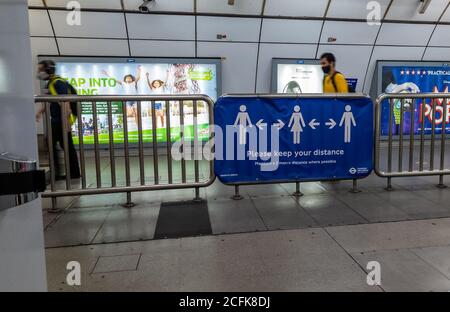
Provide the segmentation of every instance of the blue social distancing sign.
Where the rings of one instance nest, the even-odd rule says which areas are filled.
[[[281,98],[225,96],[218,99],[214,108],[215,128],[215,172],[220,181],[227,184],[302,181],[313,181],[339,179],[357,179],[367,177],[373,169],[373,104],[370,98],[361,96],[343,98],[327,97],[306,98],[300,97],[279,97]]]

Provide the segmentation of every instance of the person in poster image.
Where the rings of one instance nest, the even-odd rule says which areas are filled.
[[[102,71],[103,74],[109,78],[114,79],[118,85],[122,86],[124,95],[138,95],[138,83],[141,78],[142,65],[137,65],[137,71],[136,76],[131,75],[133,74],[128,74],[123,77],[123,80],[119,80],[113,77],[105,70]],[[137,125],[137,101],[126,101],[127,116],[134,118]]]
[[[396,81],[394,76],[391,70],[387,70],[383,72],[382,85],[383,83],[382,89],[387,93],[419,93],[421,92],[418,86],[411,82],[407,82],[399,85]],[[401,111],[401,107],[402,101],[399,99],[393,99],[393,115],[394,127],[393,134],[400,134],[400,125],[402,116],[405,111],[413,111],[415,107],[412,107],[413,101],[412,99],[404,99],[403,104],[403,112]]]
[[[289,122],[288,127],[291,128],[291,132],[293,132],[293,143],[296,144],[300,144],[300,136],[302,131],[303,133],[303,128],[307,126],[306,125],[302,114],[300,111],[300,106],[296,105],[294,108],[294,112],[291,117]]]
[[[147,71],[146,75],[147,83],[152,92],[152,94],[156,94],[160,95],[162,94],[166,94],[166,84],[163,80],[157,79],[152,81],[151,82],[149,77],[150,75]],[[164,102],[155,102],[155,110],[156,118],[160,120],[161,126],[163,129],[165,126],[165,119],[164,108],[163,106]]]
[[[240,111],[237,115],[234,125],[235,128],[239,126],[239,144],[241,145],[245,145],[246,143],[246,132],[247,127],[251,127],[253,126],[251,122],[251,120],[248,113],[246,112],[247,108],[244,104],[240,106]]]
[[[351,111],[351,106],[346,104],[345,108],[345,112],[344,112],[338,127],[342,127],[343,124],[345,128],[344,137],[344,143],[351,143],[351,130],[352,124],[355,128],[356,126],[356,121],[355,121],[353,113]]]

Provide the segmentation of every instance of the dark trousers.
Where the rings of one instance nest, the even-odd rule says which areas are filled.
[[[55,176],[57,177],[62,175],[59,171],[59,162],[57,150],[56,148],[58,143],[60,147],[64,150],[64,146],[63,133],[62,123],[52,122],[53,155],[54,159],[55,171]],[[68,134],[68,151],[69,155],[70,175],[71,178],[80,178],[80,172],[77,153],[75,149],[73,141],[71,131]]]

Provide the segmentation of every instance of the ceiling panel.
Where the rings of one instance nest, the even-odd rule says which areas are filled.
[[[260,51],[258,65],[257,93],[271,93],[271,70],[272,58],[293,58],[314,59],[316,51],[317,45],[313,44],[266,44],[262,43],[260,47]]]
[[[30,6],[34,6],[43,7],[43,1],[41,0],[28,0],[28,5]]]
[[[130,38],[137,39],[155,39],[178,40],[195,40],[195,16],[163,15],[133,14],[127,14],[128,31]]]
[[[228,5],[228,1],[224,0],[197,0],[197,12],[204,13],[216,13],[237,14],[260,15],[262,10],[263,0],[236,0],[234,5]]]
[[[121,7],[120,0],[77,0],[82,8],[108,9],[121,9]],[[50,7],[66,7],[68,3],[72,1],[73,2],[72,0],[46,0],[47,6]]]
[[[263,24],[261,37],[261,41],[266,42],[295,43],[317,43],[319,40],[320,32],[322,25],[322,21],[295,20],[280,19],[264,19]]]
[[[429,44],[431,46],[450,46],[450,25],[438,25],[435,30]]]
[[[329,0],[316,0],[312,1],[310,0],[267,0],[265,9],[264,14],[271,16],[273,15],[278,16],[294,16],[299,17],[303,16],[314,17],[323,17],[325,13]]]
[[[133,56],[154,57],[195,57],[195,42],[191,41],[161,41],[151,40],[153,41],[145,40],[130,40],[131,52]]]
[[[450,62],[450,48],[446,48],[429,47],[426,51],[424,56],[424,60],[427,61],[443,61]]]
[[[385,45],[426,46],[429,39],[434,28],[434,25],[428,24],[410,24],[388,23],[384,23],[381,28],[377,43],[379,45]]]
[[[363,89],[363,85],[367,67],[369,58],[372,51],[372,46],[352,46],[348,45],[342,46],[337,46],[321,45],[319,48],[319,56],[327,52],[331,52],[336,56],[337,62],[336,61],[337,70],[341,72],[348,78],[354,78],[358,79],[357,87],[357,91],[361,92]]]
[[[321,43],[328,43],[329,38],[333,38],[337,40],[330,43],[337,44],[368,44],[373,45],[377,35],[380,26],[371,26],[366,23],[360,22],[348,22],[326,21],[323,28],[321,39]]]
[[[374,1],[370,0],[332,0],[328,12],[327,17],[338,18],[366,19],[369,12],[367,9],[367,4]],[[383,17],[390,1],[391,0],[377,0],[381,7],[380,17]]]
[[[374,49],[368,72],[367,73],[367,78],[364,92],[368,93],[370,89],[370,84],[371,84],[377,60],[396,61],[396,60],[403,61],[417,61],[421,60],[425,47],[398,47],[380,46],[376,46]]]
[[[198,42],[198,57],[223,57],[222,64],[222,93],[254,93],[255,81],[256,64],[258,45],[254,43],[210,42]]]
[[[419,1],[413,0],[395,0],[392,5],[386,17],[387,19],[396,20],[409,21],[407,20],[422,21],[437,21],[443,12],[449,1],[447,0],[432,0],[431,3],[425,13],[426,14],[419,14]]]
[[[127,41],[125,40],[90,39],[61,38],[60,38],[58,38],[58,44],[62,55],[77,55],[100,56],[128,56],[129,54]]]
[[[56,35],[59,37],[89,37],[112,38],[126,38],[126,31],[123,13],[86,12],[81,15],[81,25],[75,26],[68,25],[66,21],[67,16],[67,12],[63,11],[50,11],[50,13]]]
[[[450,22],[450,8],[447,8],[447,9],[442,17],[441,21],[444,22]]]
[[[254,18],[241,18],[209,17],[199,16],[197,19],[197,32],[199,40],[226,41],[245,41],[258,42],[260,29],[260,19]],[[226,35],[226,38],[222,39],[217,38],[218,35]]]
[[[152,11],[169,11],[190,12],[194,11],[194,0],[157,0],[154,7],[153,6]],[[139,6],[144,2],[141,0],[125,0],[124,5],[126,10],[134,10],[138,11]]]
[[[30,35],[33,36],[53,36],[53,33],[48,15],[46,10],[29,10],[29,19]]]

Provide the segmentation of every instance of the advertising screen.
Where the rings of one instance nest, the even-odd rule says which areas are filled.
[[[450,67],[446,64],[423,63],[419,62],[411,63],[399,63],[379,62],[379,71],[378,94],[385,93],[448,93],[450,82]],[[420,100],[414,101],[410,99],[405,99],[403,108],[404,128],[400,130],[401,104],[401,100],[395,100],[393,104],[394,108],[392,123],[393,134],[397,135],[403,130],[403,134],[409,134],[412,126],[415,135],[422,133],[422,112],[424,109],[424,134],[431,134],[432,128],[433,115],[435,115],[435,133],[442,133],[443,122],[445,122],[446,133],[450,133],[450,118],[449,105],[447,105],[447,113],[444,114],[444,99],[439,99],[435,100],[435,112],[433,112],[433,105],[431,100]],[[387,100],[382,105],[381,126],[382,135],[388,135],[389,131],[389,104]],[[443,120],[445,115],[447,120]]]
[[[108,59],[86,58],[53,58],[56,63],[56,73],[68,81],[77,91],[77,95],[173,95],[206,94],[215,101],[220,94],[219,84],[220,78],[220,59]],[[137,102],[133,101],[128,101],[123,104],[119,102],[112,102],[112,117],[114,142],[119,143],[123,142],[124,108],[126,111],[129,143],[138,143]],[[78,126],[76,122],[73,126],[72,131],[74,141],[77,145],[81,134],[85,144],[93,144],[94,123],[91,103],[81,103],[82,109],[80,117],[82,124],[82,134],[78,133]],[[107,144],[109,140],[107,109],[106,103],[98,102],[97,107],[97,121],[99,129],[99,144]],[[155,102],[155,114],[158,142],[166,142],[166,104],[162,102]],[[143,137],[143,142],[152,142],[152,125],[151,102],[141,102],[141,110]],[[209,111],[206,103],[198,101],[198,128],[200,132],[199,139],[207,139],[209,134],[208,129],[208,120]],[[173,101],[169,103],[170,109],[170,120],[172,140],[176,140],[180,133],[180,102]],[[193,101],[184,101],[183,109],[184,113],[185,135],[186,140],[193,139]]]
[[[318,61],[314,60],[301,60],[279,59],[273,59],[272,72],[272,92],[279,93],[323,93],[323,80],[324,74]]]

